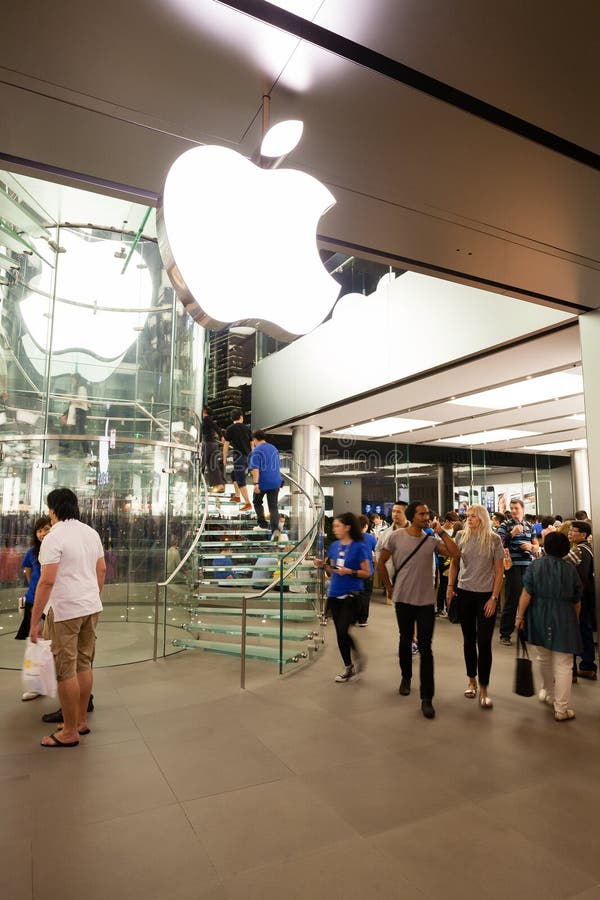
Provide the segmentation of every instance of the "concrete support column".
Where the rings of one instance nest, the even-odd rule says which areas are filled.
[[[574,488],[574,511],[584,509],[590,515],[591,500],[590,495],[590,479],[588,459],[588,451],[584,448],[573,451],[571,460]]]
[[[303,425],[292,426],[292,451],[295,461],[303,468],[291,473],[312,500],[315,494],[314,483],[310,476],[320,482],[320,427],[313,425]],[[314,522],[314,514],[307,499],[303,494],[292,492],[292,524],[293,536],[300,539],[309,531]]]
[[[442,464],[437,466],[438,488],[438,501],[437,510],[441,522],[445,513],[455,508],[455,503],[453,495],[453,473],[451,464]]]

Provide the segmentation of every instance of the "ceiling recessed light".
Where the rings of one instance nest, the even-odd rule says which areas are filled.
[[[534,436],[541,433],[508,428],[506,429],[496,429],[446,438],[438,439],[435,443],[470,444],[482,444],[512,440],[514,439]]]
[[[522,449],[536,452],[539,451],[545,451],[549,452],[565,450],[584,449],[588,448],[586,439],[577,439],[568,441],[537,445],[538,446],[527,446]]]
[[[440,423],[429,420],[398,417],[386,417],[381,419],[357,425],[353,425],[346,428],[336,430],[334,434],[341,435],[347,435],[367,437],[371,438],[389,436],[414,430],[414,429],[430,427]]]
[[[576,395],[583,393],[583,381],[581,375],[558,372],[507,385],[461,397],[450,401],[457,405],[477,407],[485,409],[505,409],[525,404],[529,405],[549,400],[555,400],[561,397]]]

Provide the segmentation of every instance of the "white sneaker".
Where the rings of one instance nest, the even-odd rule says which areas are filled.
[[[341,683],[348,682],[356,678],[357,674],[353,666],[347,666],[342,673],[338,674],[335,678],[335,682]]]
[[[255,525],[252,530],[255,531],[265,531],[269,529],[266,526],[264,527],[260,525]]]
[[[22,694],[22,701],[29,701],[37,698],[42,695],[38,694],[40,693],[27,691]]]
[[[541,688],[538,693],[538,700],[542,703],[552,706],[554,701],[544,688]]]

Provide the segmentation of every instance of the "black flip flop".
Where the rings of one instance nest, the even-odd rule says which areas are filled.
[[[64,742],[59,740],[56,735],[61,732],[55,732],[47,737],[54,743],[50,744],[39,743],[42,747],[51,748],[59,747],[62,748],[69,748],[74,747],[79,745],[79,740],[72,742]]]

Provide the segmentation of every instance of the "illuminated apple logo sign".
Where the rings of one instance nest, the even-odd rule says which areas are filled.
[[[30,290],[20,302],[20,312],[28,332],[22,338],[24,350],[39,374],[44,375],[46,350],[52,316],[52,376],[79,371],[85,380],[92,382],[102,381],[121,363],[127,350],[138,337],[147,317],[147,309],[151,305],[153,288],[150,274],[137,250],[125,272],[121,274],[122,260],[115,258],[115,241],[93,238],[75,230],[63,229],[59,240],[66,253],[58,255],[56,273],[56,302],[52,302],[55,271],[44,263],[28,284]],[[40,241],[40,253],[48,248]]]
[[[334,196],[315,178],[298,170],[260,168],[234,150],[219,146],[206,145],[186,151],[173,164],[166,179],[161,206],[157,218],[160,253],[171,282],[190,315],[201,325],[216,330],[228,325],[250,325],[278,338],[290,339],[313,330],[324,320],[335,302],[341,288],[322,265],[315,240],[319,218],[336,202]],[[301,133],[302,123],[280,123],[268,132],[261,148],[261,156],[281,157],[296,145]],[[278,145],[278,138],[291,126],[296,126],[293,139]]]

